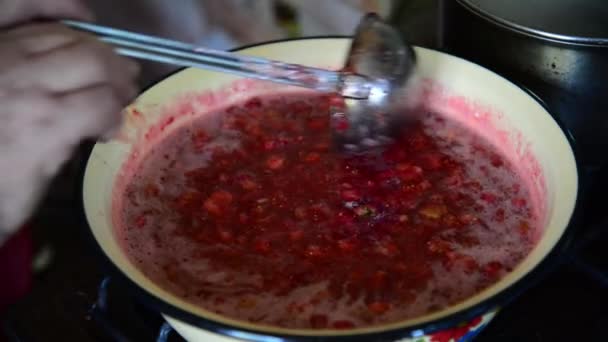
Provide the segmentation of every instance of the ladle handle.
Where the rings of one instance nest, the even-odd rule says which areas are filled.
[[[186,43],[83,22],[75,21],[62,21],[69,27],[97,35],[101,40],[114,46],[118,54],[134,58],[185,67],[192,67],[228,73],[240,76],[307,88],[325,92],[334,92],[350,98],[367,99],[369,92],[367,81],[363,76],[294,64],[280,62],[257,57],[247,56],[234,53],[199,47]]]

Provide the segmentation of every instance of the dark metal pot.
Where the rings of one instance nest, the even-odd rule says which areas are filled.
[[[441,43],[446,51],[484,66],[529,89],[540,97],[554,114],[573,135],[581,153],[582,162],[590,166],[602,166],[608,162],[608,1],[602,0],[513,0],[507,1],[485,0],[444,0],[442,4],[443,25]]]

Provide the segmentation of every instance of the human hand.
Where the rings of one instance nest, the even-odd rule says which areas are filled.
[[[16,26],[32,19],[64,19],[69,18],[83,20],[91,20],[92,16],[88,9],[84,6],[80,0],[0,0],[0,27]]]
[[[70,155],[71,151],[83,138],[100,136],[119,126],[121,109],[136,95],[135,79],[138,72],[137,64],[115,54],[111,48],[88,35],[74,31],[60,24],[49,23],[25,25],[0,33],[0,171],[0,243],[27,218],[48,182]]]

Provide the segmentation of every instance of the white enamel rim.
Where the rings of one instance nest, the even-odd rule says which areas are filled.
[[[232,327],[236,330],[254,331],[259,334],[313,336],[332,336],[369,334],[411,327],[438,320],[468,309],[502,292],[536,267],[554,247],[567,228],[575,206],[578,188],[577,168],[572,150],[565,135],[546,110],[536,101],[521,89],[503,78],[473,63],[440,52],[417,47],[420,75],[434,80],[468,98],[490,106],[503,114],[505,124],[512,130],[519,132],[529,141],[531,148],[542,167],[547,187],[547,221],[543,237],[533,251],[516,269],[495,285],[464,301],[439,312],[396,323],[346,331],[284,329],[251,324],[223,317],[195,306],[162,289],[145,277],[127,258],[116,241],[111,223],[110,206],[112,191],[116,175],[130,150],[128,145],[118,142],[98,143],[93,149],[85,170],[83,185],[84,211],[93,236],[106,256],[129,279],[149,294],[176,308],[198,317]],[[287,41],[267,44],[244,49],[241,53],[314,66],[341,65],[351,40],[344,38],[323,38]],[[138,107],[154,108],[173,99],[184,92],[212,90],[227,85],[238,78],[222,74],[194,69],[187,69],[169,77],[143,93],[137,100]],[[188,325],[171,320],[183,330]]]

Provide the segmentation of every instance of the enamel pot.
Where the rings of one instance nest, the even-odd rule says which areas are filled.
[[[171,76],[145,91],[125,112],[126,120],[120,139],[95,145],[86,166],[83,182],[84,212],[93,238],[100,252],[117,277],[130,287],[139,300],[162,312],[169,324],[188,341],[229,341],[237,339],[263,341],[458,341],[475,335],[493,316],[498,308],[541,277],[566,246],[570,223],[577,199],[578,187],[577,165],[567,137],[543,106],[525,91],[492,72],[468,61],[432,50],[416,48],[419,64],[418,75],[422,99],[440,111],[467,122],[490,139],[495,139],[512,157],[524,172],[543,215],[536,247],[512,272],[493,285],[470,298],[437,312],[394,323],[350,330],[303,330],[268,327],[226,318],[196,306],[165,290],[147,278],[128,258],[121,247],[113,224],[112,203],[114,188],[125,182],[124,165],[137,161],[154,142],[181,122],[256,95],[281,92],[288,96],[293,89],[202,70],[186,69]],[[332,68],[341,67],[350,43],[347,38],[316,38],[267,43],[243,49],[242,53],[295,63]]]

